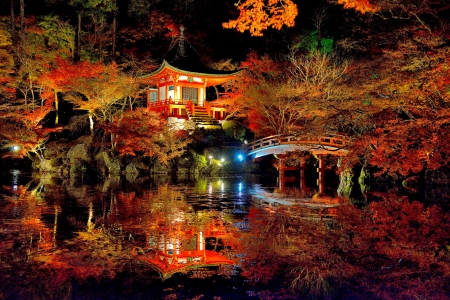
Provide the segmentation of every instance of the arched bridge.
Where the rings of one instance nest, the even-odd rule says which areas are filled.
[[[290,135],[273,135],[255,141],[244,146],[245,148],[246,154],[254,158],[260,157],[273,154],[284,154],[293,151],[307,151],[317,155],[324,154],[330,154],[340,156],[345,156],[348,152],[344,147],[349,143],[349,137],[342,135],[330,135],[319,137],[301,137]]]

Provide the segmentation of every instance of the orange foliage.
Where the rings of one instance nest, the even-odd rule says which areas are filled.
[[[41,151],[43,146],[50,136],[50,133],[62,130],[58,127],[54,128],[43,128],[42,123],[43,119],[53,110],[51,101],[46,101],[44,104],[33,109],[30,107],[10,107],[11,111],[5,114],[4,118],[9,120],[3,120],[0,124],[0,136],[3,136],[7,142],[3,145],[3,148],[10,148],[16,146],[20,147],[15,151],[11,152],[12,151],[6,152],[3,156],[5,157],[10,156],[23,157],[28,156],[32,153],[42,155]]]
[[[292,28],[295,24],[295,19],[298,14],[298,9],[296,4],[291,0],[244,0],[241,4],[241,0],[236,5],[239,11],[239,17],[235,20],[231,20],[222,24],[223,28],[230,29],[235,29],[240,32],[249,31],[252,36],[263,36],[262,30],[263,31],[269,28],[273,28],[279,30],[285,25]],[[353,9],[363,14],[369,12],[373,13],[379,11],[379,8],[373,5],[367,0],[338,0],[338,3],[342,5],[347,9]]]
[[[157,138],[165,126],[165,122],[156,112],[150,112],[145,108],[139,108],[134,111],[125,112],[121,118],[115,118],[111,124],[107,127],[107,131],[113,133],[117,136],[116,141],[116,149],[121,156],[126,154],[134,156],[138,154],[142,154],[145,156],[153,156],[158,153],[159,149],[155,142]]]
[[[349,9],[353,9],[363,14],[367,12],[376,12],[380,9],[376,7],[369,3],[369,0],[338,0],[338,3],[344,6],[344,8]]]
[[[223,27],[229,29],[235,29],[240,32],[249,31],[252,36],[263,36],[262,31],[271,28],[280,30],[284,24],[289,27],[293,27],[295,23],[295,17],[297,16],[298,12],[296,4],[290,0],[245,0],[242,4],[240,0],[236,5],[240,13],[238,18],[222,24]]]
[[[343,158],[343,168],[359,162],[362,157],[364,158],[364,163],[377,168],[376,176],[382,174],[399,175],[406,176],[419,173],[424,169],[437,169],[450,163],[446,141],[450,138],[447,128],[450,125],[445,113],[433,115],[418,115],[419,111],[415,111],[411,109],[410,112],[416,113],[417,119],[407,121],[397,118],[397,112],[393,110],[387,110],[374,116],[374,118],[379,120],[377,128],[352,141],[350,146],[352,150],[347,157]]]

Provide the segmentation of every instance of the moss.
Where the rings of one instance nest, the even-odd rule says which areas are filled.
[[[347,198],[349,198],[351,194],[353,187],[353,171],[350,169],[345,169],[340,175],[340,183],[337,191],[339,196],[343,196]]]

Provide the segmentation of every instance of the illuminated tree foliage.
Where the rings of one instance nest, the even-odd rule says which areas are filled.
[[[76,109],[86,110],[89,118],[91,134],[94,135],[94,118],[104,122],[110,121],[117,111],[117,107],[113,105],[117,103],[121,100],[124,100],[133,87],[137,88],[137,84],[133,78],[127,76],[119,71],[117,64],[104,65],[98,62],[92,63],[83,61],[77,64],[67,64],[63,65],[64,69],[60,70],[67,76],[66,82],[70,92],[66,93],[66,99],[75,105]]]
[[[3,148],[11,150],[4,154],[4,156],[25,157],[33,159],[33,155],[39,159],[43,158],[43,150],[47,141],[50,137],[50,133],[61,130],[61,128],[49,128],[43,127],[42,121],[47,116],[49,112],[53,110],[51,101],[47,101],[45,105],[32,108],[24,106],[15,106],[17,107],[8,106],[0,119],[0,135],[5,142],[3,144]]]
[[[263,31],[269,28],[280,30],[285,25],[292,28],[295,24],[295,19],[298,14],[298,9],[296,4],[290,0],[241,0],[235,4],[239,11],[239,17],[235,20],[231,20],[222,24],[223,28],[230,29],[235,29],[240,32],[248,31],[253,36],[263,36]],[[379,8],[373,5],[367,0],[338,0],[337,2],[347,9],[353,9],[363,14],[366,13],[374,13],[379,11]]]
[[[347,69],[349,63],[345,60],[339,61],[334,59],[332,54],[322,53],[318,51],[314,51],[306,55],[292,52],[287,61],[275,62],[267,56],[259,57],[253,53],[241,65],[242,71],[221,101],[230,110],[234,112],[234,118],[246,116],[249,128],[259,136],[288,133],[293,134],[300,132],[304,135],[314,130],[314,134],[319,134],[327,128],[328,116],[338,114],[347,104],[341,97],[342,92],[340,86],[343,81],[343,76]]]
[[[363,14],[368,12],[373,13],[378,11],[379,9],[370,3],[369,0],[338,0],[337,3],[343,5],[344,8],[349,9],[353,9]]]
[[[44,16],[42,21],[38,22],[43,31],[42,34],[46,41],[47,46],[52,47],[57,50],[59,55],[63,56],[69,54],[72,59],[74,57],[75,45],[75,31],[73,27],[67,22],[61,20],[55,16]]]
[[[249,31],[252,36],[263,36],[262,31],[271,28],[279,30],[281,29],[283,25],[290,27],[294,26],[296,17],[298,13],[297,6],[293,1],[289,0],[244,0],[243,2],[239,1],[236,5],[240,13],[238,18],[222,24],[224,28],[235,29],[240,32]]]
[[[173,130],[170,126],[166,126],[160,134],[156,136],[155,142],[161,150],[157,155],[157,159],[161,162],[173,168],[175,168],[177,164],[177,160],[183,156],[186,153],[188,144],[192,141],[187,132],[182,130]]]
[[[140,155],[151,157],[154,157],[158,155],[161,149],[155,142],[159,139],[158,137],[163,131],[164,127],[167,126],[164,120],[157,113],[148,111],[144,108],[139,108],[133,111],[125,111],[122,115],[114,117],[112,121],[107,128],[109,132],[113,133],[117,136],[114,146],[121,156],[128,154],[133,156]]]
[[[0,22],[0,98],[7,100],[12,100],[15,96],[15,89],[13,73],[14,65],[14,58],[12,52],[10,48],[12,45],[12,41],[10,36],[6,29],[6,24]]]

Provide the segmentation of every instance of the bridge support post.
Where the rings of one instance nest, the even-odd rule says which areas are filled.
[[[306,189],[306,182],[305,171],[306,169],[305,160],[304,158],[300,158],[299,166],[300,172],[300,190],[302,190]]]
[[[279,174],[278,181],[279,179],[279,187],[280,191],[284,191],[285,185],[285,165],[284,160],[280,158],[279,160],[279,164],[278,168]]]
[[[317,183],[319,190],[319,194],[323,194],[325,191],[324,170],[325,171],[324,165],[324,161],[323,156],[319,155],[317,155],[318,163],[319,165],[317,169],[318,175]]]

